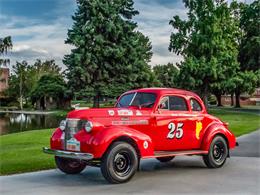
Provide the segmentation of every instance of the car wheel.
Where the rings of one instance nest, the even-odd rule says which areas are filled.
[[[157,157],[156,159],[160,161],[161,162],[168,162],[175,158],[175,156],[170,156],[172,157]]]
[[[226,140],[222,137],[220,136],[216,136],[212,141],[210,146],[209,153],[203,157],[204,162],[208,168],[218,168],[223,166],[225,162],[228,155],[228,148]]]
[[[67,174],[77,174],[84,170],[87,164],[79,160],[75,159],[66,158],[55,156],[55,161],[58,168],[63,172]]]
[[[105,154],[102,159],[101,166],[101,171],[106,180],[111,183],[123,183],[128,181],[133,177],[137,170],[139,161],[138,158],[136,151],[130,144],[123,142],[114,142],[109,149]]]

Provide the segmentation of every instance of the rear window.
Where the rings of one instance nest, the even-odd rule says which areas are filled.
[[[188,111],[188,106],[187,108],[186,100],[184,98],[176,96],[170,96],[169,103],[170,101],[170,110],[181,111]]]
[[[175,96],[167,96],[163,98],[162,98],[159,105],[159,109],[162,109],[176,111],[188,111],[188,107],[185,99],[181,97]]]
[[[196,99],[192,98],[190,101],[190,103],[192,111],[202,111],[202,108],[200,104]]]

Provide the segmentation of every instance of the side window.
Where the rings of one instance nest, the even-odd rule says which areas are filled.
[[[162,98],[159,105],[159,109],[162,109],[169,110],[169,97],[165,97],[163,98]]]
[[[188,106],[187,108],[186,100],[184,98],[176,96],[170,96],[169,103],[170,106],[169,110],[178,111],[188,111]]]
[[[197,100],[192,98],[191,100],[190,98],[190,103],[192,111],[202,111],[202,108],[200,104]]]

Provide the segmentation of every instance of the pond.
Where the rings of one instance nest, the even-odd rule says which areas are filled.
[[[64,117],[63,117],[52,115],[28,114],[6,113],[0,113],[0,135],[8,134],[13,133],[31,130],[36,130],[40,129],[53,128],[58,127],[58,126],[60,122]]]

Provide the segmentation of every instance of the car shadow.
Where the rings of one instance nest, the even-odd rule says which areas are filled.
[[[193,169],[191,170],[198,169],[205,169],[206,167],[203,162],[201,158],[192,159],[188,159],[189,157],[186,158],[189,160],[183,159],[180,160],[177,156],[176,158],[171,161],[167,162],[159,162],[159,161],[155,159],[150,160],[143,160],[143,162],[141,164],[139,172],[145,172],[169,170],[174,170],[181,169],[188,170]]]
[[[81,174],[73,175],[67,175],[58,170],[52,170],[44,172],[36,177],[29,177],[23,178],[28,182],[37,183],[41,183],[48,186],[60,186],[60,187],[64,186],[68,187],[71,186],[75,187],[80,186],[92,186],[107,185],[111,185],[104,178],[101,173],[100,168],[91,167],[87,167]],[[207,170],[207,169],[203,162],[201,158],[196,158],[188,159],[192,157],[178,159],[178,157],[175,159],[166,163],[162,163],[155,159],[150,159],[142,160],[139,170],[136,175],[134,180],[137,178],[145,179],[151,176],[156,176],[161,175],[163,178],[164,174],[169,174],[169,172],[173,172],[175,175],[180,173],[199,170],[198,175],[201,170]]]

